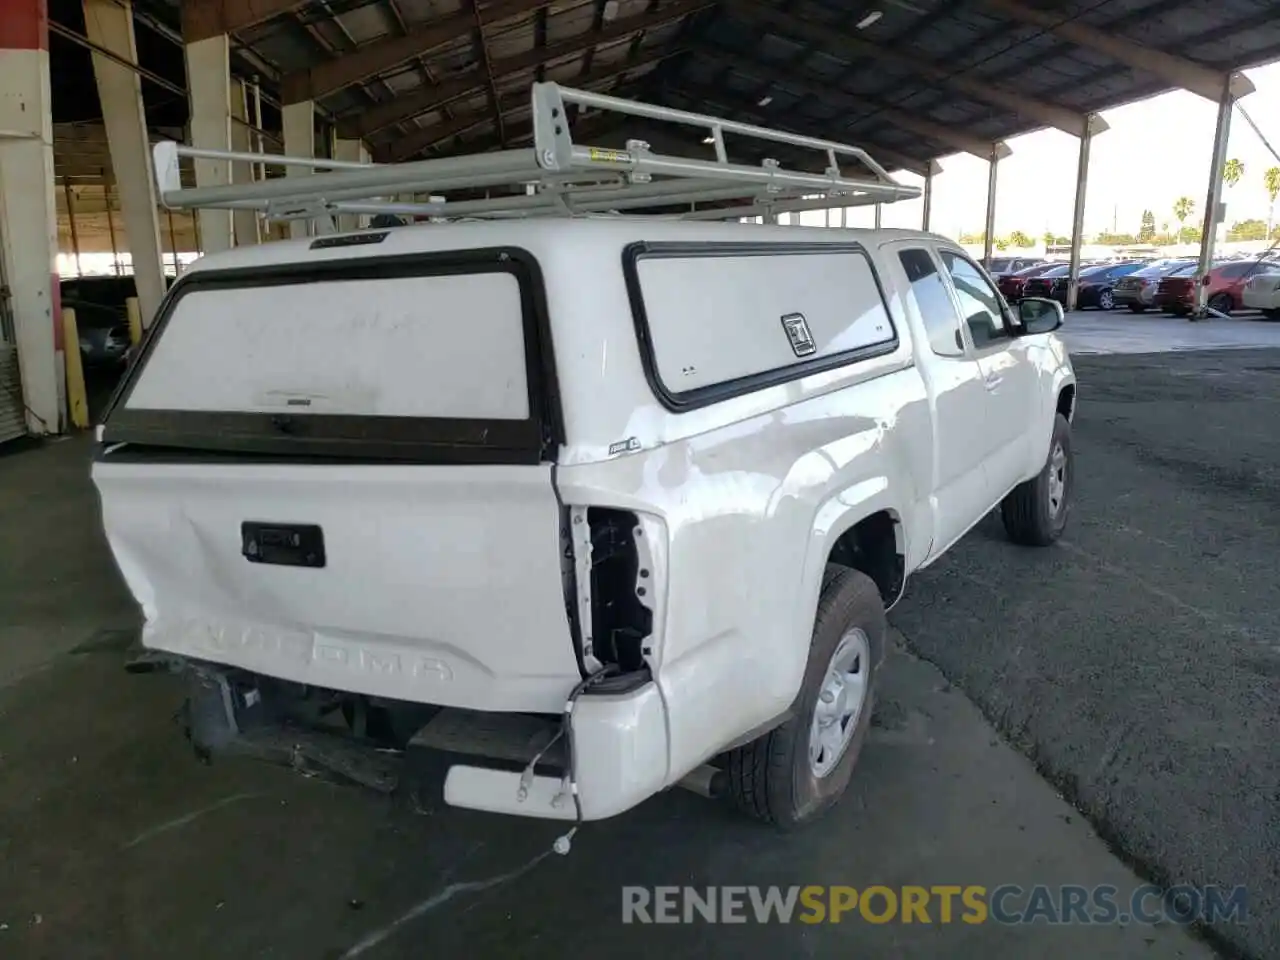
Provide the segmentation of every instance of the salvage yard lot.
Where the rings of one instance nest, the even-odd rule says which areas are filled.
[[[386,799],[240,760],[198,765],[173,720],[179,693],[170,678],[126,676],[119,668],[136,617],[99,538],[80,440],[0,456],[0,957],[420,958],[436,957],[701,956],[1209,957],[1210,946],[1174,926],[1073,928],[843,923],[837,926],[623,926],[621,887],[639,884],[1113,884],[1127,889],[1140,879],[1249,887],[1249,925],[1214,930],[1212,944],[1258,957],[1280,955],[1280,348],[1158,354],[1135,352],[1205,342],[1220,346],[1280,342],[1280,326],[1239,321],[1203,323],[1073,315],[1065,332],[1076,349],[1127,353],[1080,357],[1076,435],[1078,503],[1063,543],[1048,552],[1013,548],[990,517],[949,555],[914,579],[890,620],[899,632],[870,743],[845,802],[824,825],[784,838],[688,793],[666,793],[625,816],[581,829],[567,858],[548,853],[556,827],[451,810],[429,794]]]

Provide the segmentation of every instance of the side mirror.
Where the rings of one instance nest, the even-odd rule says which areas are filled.
[[[1064,311],[1060,303],[1052,299],[1032,297],[1020,300],[1016,306],[1024,334],[1040,334],[1052,332],[1061,327],[1064,321]]]

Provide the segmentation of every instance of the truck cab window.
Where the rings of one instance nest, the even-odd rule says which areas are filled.
[[[899,252],[899,258],[911,286],[911,291],[925,326],[932,351],[939,356],[963,356],[964,345],[954,308],[946,289],[945,284],[930,253],[923,249],[909,249]]]
[[[944,250],[941,254],[945,266],[951,277],[960,304],[961,314],[969,328],[975,348],[979,350],[1005,340],[1009,334],[1005,325],[1003,301],[979,269],[966,259]]]

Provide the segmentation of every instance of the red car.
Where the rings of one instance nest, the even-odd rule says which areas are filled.
[[[1224,315],[1241,306],[1244,286],[1251,276],[1268,269],[1268,263],[1256,260],[1223,261],[1215,264],[1206,276],[1206,305]],[[1180,316],[1189,314],[1195,305],[1195,263],[1190,265],[1159,281],[1154,298],[1155,306],[1169,313]]]
[[[1024,286],[1029,279],[1037,277],[1060,264],[1052,262],[1044,262],[1027,267],[1014,273],[1000,275],[996,278],[998,287],[1001,293],[1011,302],[1021,298],[1024,294]]]

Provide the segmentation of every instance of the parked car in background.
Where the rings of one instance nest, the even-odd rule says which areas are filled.
[[[1061,265],[1056,262],[1045,261],[1022,269],[1016,272],[1003,274],[997,277],[997,285],[1001,293],[1011,302],[1015,301],[1023,296],[1023,287],[1028,280],[1041,275]]]
[[[1274,261],[1253,258],[1248,260],[1218,261],[1206,276],[1206,303],[1209,308],[1224,314],[1243,306],[1243,293],[1248,279],[1261,274],[1271,274],[1280,268]],[[1195,279],[1196,263],[1192,264],[1159,281],[1155,297],[1156,306],[1174,315],[1187,315],[1195,306]]]
[[[994,279],[998,279],[1004,276],[1013,274],[1026,268],[1037,265],[1043,262],[1042,258],[1034,257],[1001,257],[992,259],[990,265],[986,265],[987,272]]]
[[[83,364],[87,367],[112,367],[124,364],[130,345],[126,300],[136,295],[136,288],[132,277],[81,277],[62,281],[60,288],[61,307],[75,309],[79,346]]]
[[[1113,300],[1116,306],[1123,306],[1136,313],[1141,313],[1153,306],[1157,286],[1161,278],[1171,275],[1189,265],[1194,267],[1195,261],[1187,258],[1161,259],[1146,265],[1141,269],[1117,280],[1112,287]]]
[[[1064,305],[1067,301],[1070,267],[1069,263],[1061,263],[1035,277],[1028,279],[1024,284],[1022,297],[1046,297],[1051,298]],[[1107,274],[1099,273],[1095,276],[1095,271],[1109,271],[1129,264],[1100,264],[1096,262],[1080,264],[1080,278],[1082,291],[1088,277],[1104,282]],[[1089,302],[1082,301],[1079,306],[1097,306],[1103,286],[1089,294],[1093,299]],[[1104,283],[1104,287],[1109,290],[1109,286]],[[1140,265],[1134,265],[1135,270]]]
[[[1269,262],[1254,275],[1246,279],[1242,293],[1242,303],[1245,308],[1261,310],[1266,319],[1280,320],[1280,263]]]
[[[1129,261],[1125,262],[1100,265],[1081,270],[1076,306],[1080,309],[1094,307],[1104,310],[1110,310],[1115,306],[1114,293],[1114,286],[1116,282],[1142,269],[1146,264],[1141,261]]]
[[[1022,297],[1051,297],[1055,282],[1068,276],[1070,268],[1069,263],[1059,263],[1033,277],[1026,279],[1023,285]],[[1064,294],[1060,302],[1065,302],[1065,292]]]

